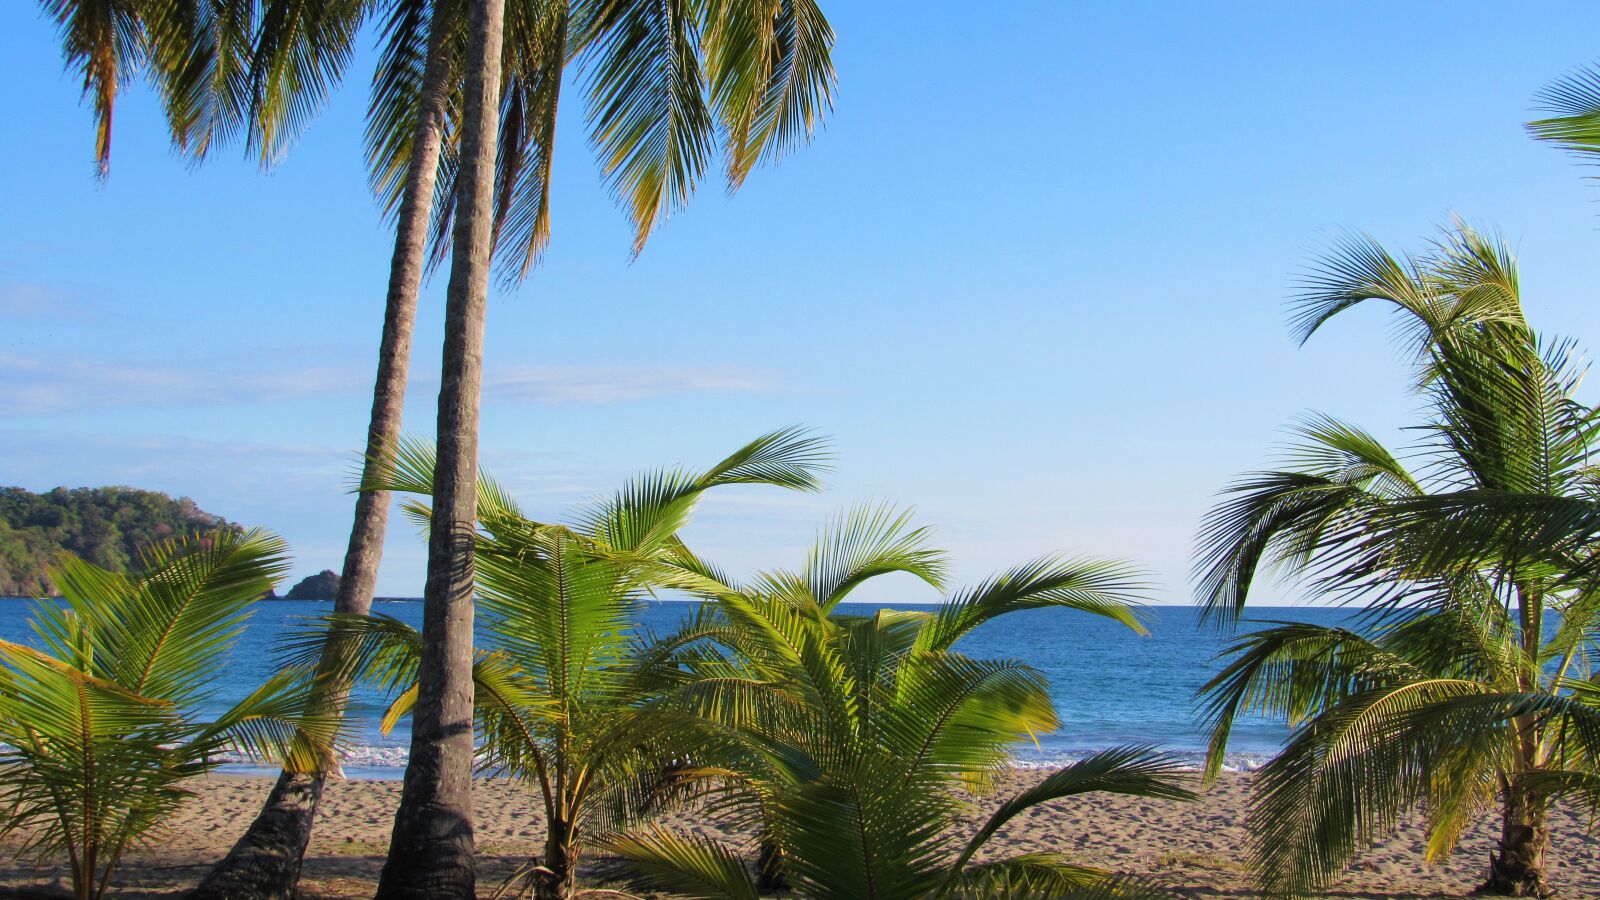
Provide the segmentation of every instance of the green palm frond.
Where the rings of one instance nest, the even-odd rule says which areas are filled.
[[[887,747],[902,761],[908,776],[926,768],[960,778],[989,773],[1011,763],[1010,749],[1019,742],[1056,730],[1060,724],[1043,675],[1030,667],[1012,660],[975,660],[951,653],[923,653],[905,661],[896,673],[893,694],[882,699],[873,714]]]
[[[68,559],[62,567],[73,572],[61,580],[67,603],[90,628],[97,668],[104,676],[138,694],[188,704],[208,692],[256,598],[269,590],[287,569],[286,547],[280,539],[263,531],[238,532],[221,530],[202,536],[171,540],[145,548],[143,566],[150,574],[117,593],[82,593],[84,586],[108,587],[115,582],[92,578],[82,569],[90,564]]]
[[[924,631],[918,645],[922,650],[947,650],[962,636],[995,617],[1021,610],[1054,607],[1072,609],[1111,619],[1141,635],[1148,633],[1136,608],[1148,590],[1147,575],[1122,562],[1081,557],[1069,558],[1044,557],[1015,567],[975,587],[957,593],[941,605],[934,619]]]
[[[1205,699],[1203,717],[1212,725],[1204,777],[1209,783],[1220,772],[1232,726],[1239,715],[1264,715],[1297,725],[1353,696],[1382,686],[1402,683],[1426,675],[1408,660],[1351,631],[1306,623],[1263,623],[1269,626],[1241,638],[1219,654],[1233,659],[1196,693]]]
[[[1183,784],[1187,777],[1178,761],[1147,746],[1128,746],[1105,750],[1056,771],[1034,786],[1009,799],[998,808],[964,847],[951,870],[957,872],[1011,819],[1030,808],[1065,797],[1098,792],[1180,801],[1193,800],[1196,795]]]
[[[1542,90],[1537,98],[1542,111],[1551,115],[1526,124],[1531,135],[1587,159],[1600,152],[1600,71],[1592,66],[1575,70]]]
[[[776,161],[810,138],[831,106],[836,80],[830,56],[835,35],[818,7],[808,0],[719,0],[706,4],[704,37],[709,94],[724,135],[730,188],[737,189],[755,166],[764,161]]]
[[[650,829],[606,837],[599,842],[602,848],[627,859],[651,886],[670,891],[676,896],[709,900],[758,900],[760,892],[740,858],[719,842],[701,835],[682,835],[659,829]]]
[[[868,579],[891,573],[908,573],[937,588],[942,587],[947,565],[947,554],[929,546],[930,528],[912,526],[912,510],[898,511],[886,504],[858,506],[842,514],[819,534],[808,555],[801,575],[819,609],[826,614],[845,599],[852,590]]]
[[[585,6],[574,25],[589,97],[587,116],[591,142],[599,157],[602,174],[635,224],[634,254],[639,253],[656,225],[688,200],[704,173],[714,149],[715,120],[707,102],[705,78],[699,46],[701,26],[693,4],[677,0],[643,4],[626,0],[598,0]]]
[[[249,144],[265,165],[276,164],[323,104],[354,55],[354,40],[370,7],[364,0],[267,0],[263,3],[257,41],[251,59],[250,84]]]
[[[419,438],[409,436],[400,438],[397,444],[363,466],[356,491],[389,491],[427,497],[432,496],[436,449],[433,443]],[[477,477],[475,492],[479,520],[490,522],[502,518],[515,520],[521,517],[520,509],[512,496],[490,473],[480,470]],[[420,516],[422,522],[427,522],[429,507],[414,500],[409,510]]]
[[[961,900],[1001,900],[1014,897],[1047,898],[1051,900],[1171,900],[1174,894],[1136,879],[1075,863],[1067,855],[1049,852],[1034,852],[966,866],[947,884],[944,895]]]
[[[140,15],[140,4],[131,0],[44,0],[42,5],[46,14],[56,21],[67,68],[77,70],[82,76],[84,96],[91,101],[96,119],[95,157],[99,176],[103,179],[109,172],[112,130],[115,102],[124,80],[144,64],[149,51],[145,25]]]
[[[1448,698],[1482,691],[1474,682],[1448,679],[1426,679],[1385,687],[1353,696],[1298,730],[1283,752],[1257,773],[1257,789],[1251,801],[1249,820],[1256,863],[1263,886],[1273,893],[1293,893],[1322,888],[1339,875],[1359,849],[1389,830],[1426,795],[1429,783],[1427,748],[1443,743],[1477,756],[1479,764],[1491,764],[1504,740],[1503,729],[1428,734],[1408,727],[1408,714]]]
[[[820,490],[819,474],[827,469],[830,457],[827,440],[806,429],[793,426],[760,436],[703,472],[660,470],[637,476],[611,497],[587,509],[579,520],[579,529],[618,550],[648,553],[682,547],[672,539],[687,521],[700,497],[709,489],[738,484],[760,484],[805,491]]]

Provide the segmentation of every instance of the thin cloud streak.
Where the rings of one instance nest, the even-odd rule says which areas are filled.
[[[229,360],[191,360],[177,365],[142,361],[52,357],[38,354],[14,354],[0,357],[0,415],[41,416],[93,409],[200,407],[274,403],[310,397],[346,396],[370,391],[370,373],[356,365],[320,364],[269,367]],[[585,406],[614,404],[685,394],[769,394],[778,391],[777,379],[757,369],[728,366],[641,365],[637,366],[525,366],[490,369],[485,378],[485,401],[498,404]],[[413,388],[419,395],[436,389],[424,379]]]
[[[0,285],[0,320],[19,322],[58,321],[86,321],[91,319],[94,306],[73,292],[42,283],[23,282]]]
[[[493,402],[564,405],[602,405],[648,399],[661,396],[706,393],[772,394],[780,387],[772,374],[748,367],[716,366],[658,365],[654,366],[523,366],[502,368],[491,372],[485,379],[485,398]]]

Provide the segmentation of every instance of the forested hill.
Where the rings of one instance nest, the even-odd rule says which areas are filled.
[[[58,488],[39,495],[18,487],[0,487],[0,596],[36,596],[55,593],[45,571],[63,549],[98,565],[119,572],[136,572],[141,547],[166,537],[236,526],[201,509],[190,498],[174,498],[162,493],[124,487]]]

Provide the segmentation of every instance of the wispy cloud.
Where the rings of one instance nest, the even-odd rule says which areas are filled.
[[[20,282],[0,285],[0,320],[16,322],[87,322],[103,316],[105,312],[100,303],[77,291],[43,283]]]
[[[354,363],[318,363],[283,365],[231,359],[187,359],[170,362],[62,357],[34,353],[0,355],[0,414],[42,416],[76,410],[193,407],[269,403],[315,396],[348,395],[370,391],[371,373]],[[491,368],[485,378],[485,400],[489,403],[547,405],[599,405],[635,401],[670,395],[706,393],[770,393],[779,389],[775,378],[756,369],[729,366],[527,366]],[[413,394],[436,391],[436,379],[424,377],[413,380]]]
[[[528,366],[506,367],[490,371],[485,380],[485,398],[492,402],[575,405],[597,405],[641,400],[660,396],[700,393],[773,393],[779,388],[771,374],[753,368],[736,366],[639,365],[635,366]]]
[[[0,380],[8,386],[0,395],[0,415],[46,415],[65,411],[108,408],[195,407],[270,402],[313,395],[350,392],[364,388],[362,372],[351,366],[257,367],[221,361],[209,366],[191,361],[173,363],[57,357],[35,354],[16,354],[0,357]]]

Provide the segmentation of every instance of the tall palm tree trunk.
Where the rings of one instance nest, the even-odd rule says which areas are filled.
[[[447,95],[448,56],[443,28],[430,33],[420,112],[415,131],[410,164],[399,211],[365,457],[367,470],[400,436],[416,306],[426,259],[426,245],[442,143]],[[196,900],[251,898],[293,898],[326,776],[282,771],[258,816],[224,859],[210,871],[190,896]],[[388,492],[359,492],[335,608],[340,614],[365,615],[370,611],[386,528],[389,499]],[[350,686],[347,679],[319,681],[328,707],[342,711]],[[319,671],[328,673],[339,660],[340,648],[331,637],[324,647]]]
[[[414,709],[410,755],[388,854],[377,891],[378,898],[472,898],[476,889],[471,798],[473,755],[473,607],[478,431],[486,303],[492,253],[493,200],[501,76],[504,0],[470,0],[458,193],[437,422],[437,447],[417,703]]]

